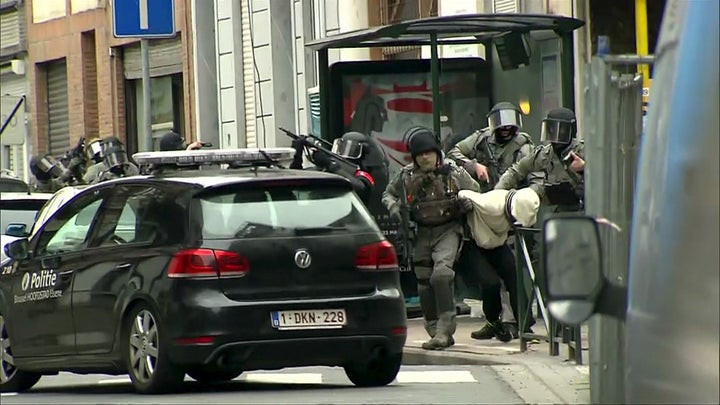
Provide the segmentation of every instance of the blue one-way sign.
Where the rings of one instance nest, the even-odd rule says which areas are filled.
[[[147,38],[170,37],[174,36],[176,32],[175,25],[175,17],[174,0],[114,0],[112,5],[113,11],[113,33],[115,37]]]

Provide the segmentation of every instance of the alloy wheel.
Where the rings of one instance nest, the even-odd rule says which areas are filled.
[[[11,343],[4,318],[4,317],[0,315],[0,384],[4,384],[10,381],[14,377],[17,372],[17,370],[14,365],[14,358],[11,351]]]
[[[143,309],[136,316],[131,326],[129,347],[132,371],[137,379],[146,384],[153,377],[158,359],[159,340],[157,330],[157,323],[150,311]]]

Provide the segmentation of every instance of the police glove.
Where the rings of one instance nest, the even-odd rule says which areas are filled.
[[[459,199],[459,207],[461,212],[463,213],[467,213],[473,210],[473,204],[471,200],[466,198],[463,198]]]

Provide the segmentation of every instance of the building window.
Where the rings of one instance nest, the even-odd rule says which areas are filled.
[[[182,74],[173,74],[165,76],[155,77],[150,79],[151,102],[151,110],[152,150],[159,151],[159,141],[161,136],[167,132],[172,130],[184,136],[184,103],[183,78]],[[148,139],[144,133],[143,100],[142,79],[126,80],[127,98],[126,112],[128,133],[127,144],[127,149],[130,154],[143,151],[148,151]]]
[[[68,105],[68,89],[67,66],[65,58],[57,61],[46,63],[44,66],[46,70],[47,108],[47,138],[48,152],[54,155],[64,154],[70,146],[69,110]]]
[[[380,25],[388,25],[410,20],[422,18],[434,17],[438,15],[438,0],[380,0]],[[400,47],[382,47],[383,56],[385,60],[408,59],[419,59],[421,56],[421,48],[417,46],[404,46]]]

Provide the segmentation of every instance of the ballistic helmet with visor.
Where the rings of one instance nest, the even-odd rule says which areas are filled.
[[[346,133],[341,137],[334,140],[332,147],[332,152],[345,158],[350,159],[360,159],[363,155],[364,149],[367,145],[369,141],[369,137],[359,132],[352,131]]]
[[[103,149],[102,140],[98,139],[94,139],[94,140],[87,144],[86,149],[87,154],[89,159],[90,159],[96,163],[102,162],[104,156],[103,153]]]
[[[493,132],[498,129],[504,127],[514,128],[516,130],[522,127],[522,112],[515,106],[511,103],[507,102],[502,102],[495,105],[487,115],[488,125]]]
[[[103,140],[103,160],[106,166],[110,169],[120,167],[128,161],[126,153],[121,142],[115,137],[108,137]]]
[[[569,145],[576,136],[577,128],[576,116],[572,110],[565,108],[558,108],[550,111],[542,122],[541,129],[541,141],[545,141],[559,145]]]
[[[45,181],[49,180],[52,178],[60,178],[67,172],[67,168],[59,161],[49,154],[33,157],[30,162],[30,169],[32,173],[38,180]]]

